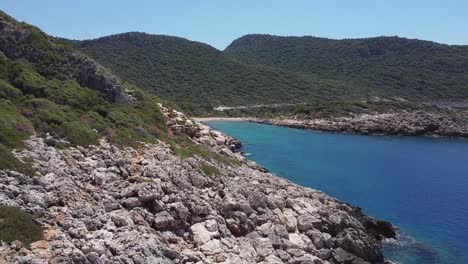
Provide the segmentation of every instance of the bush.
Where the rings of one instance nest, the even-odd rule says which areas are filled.
[[[0,143],[10,147],[18,148],[22,146],[22,140],[27,139],[33,132],[34,134],[34,129],[30,121],[20,114],[14,106],[8,103],[4,103],[0,102]]]
[[[175,153],[175,154],[184,159],[191,157],[198,157],[202,158],[206,160],[213,161],[224,164],[229,165],[240,165],[241,163],[237,160],[219,154],[210,150],[204,146],[193,143],[187,136],[179,135],[172,139],[174,140],[169,141],[171,148]]]
[[[62,124],[60,128],[61,130],[62,136],[68,140],[74,145],[88,146],[89,145],[97,145],[99,137],[97,132],[92,129],[89,125],[80,121],[74,121],[72,122],[66,122]]]
[[[30,166],[26,163],[24,163],[17,159],[6,146],[0,144],[0,170],[4,170],[6,169],[19,172],[24,174],[27,175],[33,175],[34,172]]]
[[[221,172],[215,167],[206,163],[203,163],[200,168],[200,169],[205,175],[212,176],[217,176],[221,174]]]
[[[15,99],[22,96],[22,91],[13,86],[3,80],[0,79],[0,98],[9,99]]]
[[[33,242],[43,239],[43,229],[39,225],[34,222],[34,216],[18,208],[9,206],[0,206],[0,240],[9,243],[15,240],[19,240],[24,244],[29,246]]]

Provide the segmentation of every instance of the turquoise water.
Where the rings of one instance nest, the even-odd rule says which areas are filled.
[[[369,214],[392,222],[402,228],[401,237],[398,243],[392,243],[385,246],[385,255],[389,259],[408,264],[419,263],[429,264],[436,263],[446,264],[459,263],[468,263],[468,140],[403,137],[366,136],[337,134],[309,131],[245,122],[219,122],[208,123],[213,127],[239,139],[244,143],[243,151],[250,154],[249,158],[254,160],[271,171],[301,185],[321,190],[332,196],[361,207]]]

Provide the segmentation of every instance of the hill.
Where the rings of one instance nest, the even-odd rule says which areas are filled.
[[[468,47],[443,45],[431,42],[393,37],[335,40],[312,37],[281,37],[266,35],[247,35],[236,40],[222,52],[208,45],[176,37],[154,35],[132,32],[79,42],[75,42],[75,46],[133,84],[174,102],[193,115],[213,114],[213,106],[250,106],[275,104],[275,106],[260,109],[242,110],[248,114],[310,112],[322,107],[333,113],[344,104],[362,110],[362,102],[369,102],[368,108],[386,109],[387,105],[374,107],[374,101],[393,101],[392,107],[402,101],[417,105],[423,102],[444,101],[460,101],[468,98]],[[236,116],[239,111],[229,111]]]
[[[100,137],[105,136],[115,144],[126,145],[135,145],[139,142],[153,142],[165,136],[167,131],[165,120],[157,104],[160,100],[122,81],[100,65],[66,43],[49,36],[36,27],[15,20],[4,13],[0,12],[0,161],[0,169],[13,168],[26,171],[22,164],[15,160],[8,149],[22,148],[24,140],[33,135],[65,139],[73,145],[88,145],[97,143]],[[51,143],[58,144],[58,140]]]
[[[401,97],[408,100],[456,100],[468,98],[468,46],[452,46],[426,41],[394,37],[381,37],[361,39],[351,39],[337,40],[313,37],[283,37],[267,35],[246,35],[234,41],[223,52],[230,57],[250,65],[264,65],[319,77],[357,85],[349,85],[346,89],[351,89],[355,93],[364,96],[376,96],[389,98],[396,97]]]
[[[243,105],[285,103],[300,103],[306,101],[338,98],[345,85],[335,81],[320,77],[308,76],[280,69],[255,65],[246,65],[228,57],[222,52],[208,45],[176,37],[155,35],[132,32],[79,42],[75,42],[75,46],[120,76],[124,77],[136,85],[147,90],[154,92],[163,98],[171,100],[192,114],[202,114],[206,112],[211,112],[213,107],[224,105],[230,106]]]

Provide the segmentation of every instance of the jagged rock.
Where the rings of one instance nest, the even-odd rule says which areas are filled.
[[[121,227],[133,224],[133,220],[131,219],[131,215],[124,211],[114,211],[111,217],[112,222],[118,227]]]
[[[314,244],[318,249],[325,248],[331,248],[333,245],[332,239],[331,235],[327,233],[323,233],[317,230],[308,230],[306,234],[312,241]]]
[[[355,256],[341,248],[337,248],[332,251],[332,253],[334,260],[338,263],[350,263],[357,258]]]
[[[253,240],[252,243],[257,253],[260,257],[264,258],[274,253],[274,249],[269,240],[270,239],[264,238],[257,238]]]
[[[302,215],[297,218],[297,226],[299,231],[302,232],[306,232],[309,230],[314,229],[314,228],[319,230],[322,229],[322,224],[321,220],[311,215],[307,214],[306,215]]]
[[[163,211],[158,213],[154,216],[154,219],[153,224],[156,229],[164,229],[170,227],[174,224],[174,219],[167,211]]]
[[[288,239],[289,237],[288,231],[284,225],[275,225],[273,228],[277,236],[284,239]]]
[[[196,175],[192,175],[191,179],[192,185],[198,188],[202,188],[206,186],[207,182],[207,181],[203,176],[195,174]]]
[[[40,176],[33,180],[19,173],[0,171],[0,203],[21,206],[32,212],[45,212],[37,219],[51,233],[46,239],[30,250],[24,247],[16,251],[17,246],[0,245],[0,255],[10,263],[45,263],[54,261],[58,263],[72,261],[87,263],[215,263],[219,261],[226,263],[320,263],[331,259],[335,264],[348,258],[377,263],[382,261],[378,240],[393,227],[370,218],[357,209],[333,199],[318,191],[300,187],[274,175],[260,171],[254,163],[246,162],[235,166],[213,163],[222,173],[212,178],[201,176],[199,170],[199,163],[204,161],[193,158],[184,160],[174,155],[165,143],[147,144],[138,149],[128,148],[118,149],[102,139],[98,147],[57,149],[47,146],[40,138],[33,138],[25,142],[25,148],[17,153],[19,159],[30,157]],[[128,177],[119,176],[120,170],[128,171]],[[192,176],[199,176],[206,180],[200,183]],[[37,250],[50,253],[46,255],[36,254]],[[96,174],[106,178],[102,180],[96,179]]]
[[[265,258],[263,262],[260,263],[269,264],[280,264],[284,263],[281,259],[274,255],[270,255],[266,257]]]
[[[124,206],[129,209],[142,206],[142,202],[137,198],[136,197],[132,197],[123,201]]]
[[[196,244],[200,245],[204,244],[210,240],[211,238],[211,233],[208,231],[203,223],[198,223],[193,225],[192,225],[190,229],[193,236],[193,240]]]
[[[309,238],[303,234],[291,233],[289,236],[290,248],[310,249],[313,245]]]
[[[212,219],[205,221],[205,225],[206,229],[210,232],[217,232],[218,230],[218,225],[216,221]]]
[[[201,246],[200,248],[203,253],[209,255],[213,255],[218,254],[222,252],[222,245],[220,241],[221,240],[214,239],[212,240],[210,240]]]
[[[251,192],[248,196],[248,200],[249,204],[252,209],[256,210],[259,208],[265,208],[267,205],[267,198],[262,193],[256,192]]]

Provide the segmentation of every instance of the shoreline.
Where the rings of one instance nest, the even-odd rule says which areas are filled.
[[[257,118],[241,117],[194,117],[193,119],[198,122],[202,122],[219,121],[247,121],[254,122],[253,120]]]
[[[434,138],[453,138],[468,139],[468,114],[454,115],[434,113],[416,112],[411,113],[405,112],[404,113],[366,114],[350,117],[337,117],[310,119],[272,118],[238,117],[216,117],[194,118],[197,121],[202,123],[213,121],[251,122],[300,129],[304,129],[323,132],[358,135],[387,136],[408,136],[412,137],[419,136]]]

